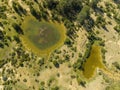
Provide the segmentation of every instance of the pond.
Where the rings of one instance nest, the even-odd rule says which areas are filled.
[[[57,22],[47,21],[43,21],[45,20],[40,21],[40,22],[33,17],[32,16],[28,16],[26,17],[25,17],[24,21],[21,26],[22,30],[23,28],[24,35],[21,35],[20,37],[22,42],[26,49],[30,50],[34,53],[38,55],[47,55],[51,53],[53,51],[58,48],[62,45],[63,45],[66,38],[66,29],[63,24]]]
[[[104,64],[102,62],[101,47],[97,45],[93,45],[91,50],[90,55],[83,66],[84,68],[83,74],[85,78],[89,79],[90,78],[94,75],[97,68],[104,68]]]

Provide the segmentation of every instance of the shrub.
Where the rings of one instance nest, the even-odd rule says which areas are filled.
[[[57,68],[59,68],[59,63],[57,61],[53,61],[54,66]]]
[[[120,25],[116,25],[114,28],[116,31],[117,32],[120,34]]]

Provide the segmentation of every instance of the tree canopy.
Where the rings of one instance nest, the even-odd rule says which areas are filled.
[[[64,0],[60,1],[60,2],[57,8],[60,14],[64,17],[70,20],[75,20],[76,19],[76,15],[80,12],[82,8],[82,4],[81,0]]]

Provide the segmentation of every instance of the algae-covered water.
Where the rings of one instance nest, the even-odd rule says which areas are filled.
[[[102,62],[101,48],[101,47],[97,45],[93,45],[92,48],[92,50],[91,50],[89,58],[87,59],[84,65],[84,69],[83,74],[85,78],[89,79],[90,78],[94,75],[97,68],[104,68],[104,66]]]
[[[32,52],[38,54],[36,55],[41,55],[48,54],[55,50],[57,48],[61,46],[64,42],[66,38],[66,30],[63,24],[57,23],[59,22],[45,21],[43,20],[40,22],[33,17],[31,16],[27,16],[24,20],[24,21],[21,26],[23,30],[24,33],[25,34],[20,36],[24,46],[28,49],[32,51]]]

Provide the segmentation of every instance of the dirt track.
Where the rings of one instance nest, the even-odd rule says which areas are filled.
[[[114,72],[107,69],[101,69],[101,70],[103,73],[105,75],[109,78],[114,79],[112,80],[120,81],[120,72],[116,73],[118,72]]]

